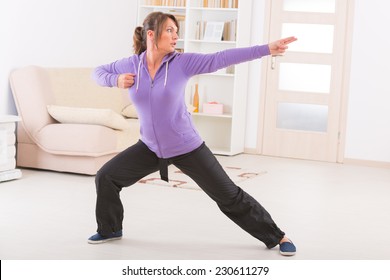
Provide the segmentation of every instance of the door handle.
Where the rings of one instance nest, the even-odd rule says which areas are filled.
[[[271,60],[271,70],[275,70],[276,68],[276,58],[278,57],[282,57],[285,55],[272,55]]]

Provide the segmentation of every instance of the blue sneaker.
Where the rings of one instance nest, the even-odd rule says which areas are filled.
[[[108,235],[106,235],[104,236],[98,233],[92,236],[88,239],[88,243],[92,244],[96,244],[108,242],[109,241],[118,240],[122,238],[122,230],[116,232],[114,232]]]
[[[279,250],[281,255],[286,256],[291,256],[295,255],[296,251],[296,247],[295,246],[292,242],[293,241],[289,240],[288,241],[280,243],[279,246]]]

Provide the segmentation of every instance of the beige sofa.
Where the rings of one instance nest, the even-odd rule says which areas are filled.
[[[96,85],[91,76],[92,68],[44,68],[36,66],[28,66],[13,71],[10,76],[10,83],[18,113],[21,119],[17,129],[17,166],[94,175],[101,166],[119,152],[139,140],[139,122],[125,91],[115,88],[106,88]],[[132,118],[123,118],[125,113]]]

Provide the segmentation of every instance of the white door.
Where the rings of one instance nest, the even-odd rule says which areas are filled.
[[[266,67],[267,80],[266,84],[263,144],[263,154],[267,155],[334,162],[337,162],[340,127],[340,116],[344,70],[344,56],[346,40],[348,0],[271,0],[270,5],[270,20],[269,29],[271,41],[290,36],[296,36],[298,40],[290,45],[285,55],[267,59]]]

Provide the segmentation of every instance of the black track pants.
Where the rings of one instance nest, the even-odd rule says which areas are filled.
[[[255,199],[233,183],[215,157],[204,143],[199,148],[189,153],[171,158],[167,160],[168,164],[173,164],[197,183],[202,190],[215,201],[222,212],[243,229],[256,238],[265,243],[268,249],[278,245],[284,234],[276,225],[269,214]],[[97,202],[96,206],[97,230],[100,234],[105,235],[122,229],[123,209],[119,194],[123,187],[130,186],[149,174],[159,170],[161,165],[161,160],[140,140],[139,142],[120,153],[104,165],[98,172],[96,176]]]

